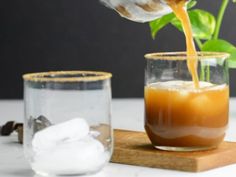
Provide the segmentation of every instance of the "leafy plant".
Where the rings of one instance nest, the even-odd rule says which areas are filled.
[[[200,9],[191,9],[197,4],[197,0],[191,0],[187,5],[189,15],[192,27],[193,32],[193,36],[196,43],[201,51],[211,51],[226,52],[230,54],[229,63],[229,68],[236,68],[236,47],[232,44],[224,40],[219,38],[219,34],[222,24],[223,17],[230,0],[222,0],[222,1],[217,17],[207,11]],[[167,25],[170,24],[177,28],[179,31],[183,32],[182,26],[180,22],[173,13],[165,15],[160,18],[153,21],[149,23],[151,31],[152,39],[156,38],[158,32]],[[236,3],[236,0],[232,0],[232,2]]]

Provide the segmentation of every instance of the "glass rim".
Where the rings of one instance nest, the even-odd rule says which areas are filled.
[[[158,52],[154,53],[149,53],[144,55],[145,59],[149,60],[186,60],[190,57],[191,58],[195,58],[195,56],[187,56],[187,52]],[[198,56],[197,57],[198,60],[205,59],[227,59],[230,55],[229,53],[221,52],[197,52]]]
[[[112,74],[108,72],[98,71],[91,71],[79,70],[75,71],[50,71],[46,72],[28,73],[22,75],[24,81],[41,82],[85,82],[100,81],[104,80],[109,79],[112,77]],[[76,77],[74,76],[78,75],[81,74],[81,76]],[[66,75],[66,77],[58,77],[65,75]]]

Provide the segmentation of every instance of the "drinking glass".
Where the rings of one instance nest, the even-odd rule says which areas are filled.
[[[24,81],[25,121],[24,126],[24,149],[25,155],[34,171],[38,174],[43,175],[80,175],[94,173],[102,169],[110,159],[113,147],[113,138],[111,120],[111,91],[110,80],[112,76],[111,73],[91,71],[58,71],[54,72],[48,72],[27,74],[23,75]]]
[[[154,147],[158,149],[172,151],[195,151],[216,148],[223,141],[228,123],[229,97],[229,91],[228,80],[229,82],[227,59],[229,55],[225,53],[209,52],[199,52],[197,57],[198,67],[196,68],[198,73],[200,88],[195,88],[187,66],[187,56],[185,52],[171,52],[169,53],[154,53],[145,55],[146,60],[145,81],[145,130]]]

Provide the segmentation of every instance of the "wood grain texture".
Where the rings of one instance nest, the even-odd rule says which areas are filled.
[[[141,132],[128,131],[124,130],[115,130],[114,134],[115,140],[115,145],[113,154],[111,162],[117,163],[133,165],[149,167],[156,168],[160,168],[177,170],[193,172],[197,172],[204,171],[215,168],[225,166],[231,164],[236,163],[236,142],[223,142],[219,148],[211,150],[194,152],[171,152],[158,150],[153,147],[145,133]]]

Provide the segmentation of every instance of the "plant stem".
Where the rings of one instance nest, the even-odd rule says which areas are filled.
[[[203,45],[200,39],[198,38],[194,38],[194,39],[200,50],[201,50],[201,49]]]
[[[229,3],[229,0],[223,0],[221,6],[217,17],[216,26],[214,34],[213,39],[218,39],[221,26],[224,14],[225,14],[225,11]]]
[[[200,79],[200,81],[205,81],[205,66],[201,64]],[[203,45],[201,40],[198,38],[194,38],[195,41],[199,49],[201,50]]]
[[[201,66],[200,77],[200,81],[205,81],[205,67],[204,64],[203,66],[201,62]]]
[[[206,81],[209,82],[210,82],[210,67],[209,62],[207,66],[206,77]]]

